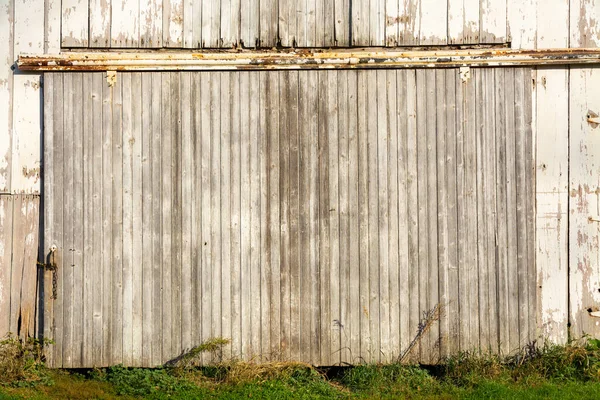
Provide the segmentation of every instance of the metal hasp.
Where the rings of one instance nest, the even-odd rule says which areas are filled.
[[[553,65],[600,64],[600,49],[555,49],[533,50],[489,49],[412,51],[377,48],[369,49],[342,49],[332,50],[316,49],[240,50],[188,52],[183,51],[123,52],[69,52],[52,55],[44,54],[20,55],[17,64],[21,71],[150,71],[173,70],[266,70],[289,69],[366,69],[399,68],[442,68]]]

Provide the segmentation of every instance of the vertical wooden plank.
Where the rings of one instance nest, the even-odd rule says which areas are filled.
[[[84,0],[66,0],[61,3],[62,16],[61,21],[61,47],[88,47],[89,18],[88,9],[88,2]]]
[[[12,174],[10,181],[10,189],[12,193],[40,193],[40,142],[42,122],[42,116],[40,112],[31,112],[31,110],[39,109],[42,99],[42,83],[40,74],[17,74],[8,77],[13,103],[11,121],[12,126],[10,144],[12,152],[10,159]],[[23,53],[40,53],[44,51],[44,8],[31,0],[13,2],[12,17],[8,23],[13,26],[12,51],[7,54],[13,57],[7,62],[11,69],[17,55]]]
[[[427,290],[424,294],[426,309],[421,311],[431,311],[439,302],[439,273],[437,223],[438,208],[437,197],[438,188],[437,181],[437,123],[442,121],[437,121],[436,104],[436,90],[437,86],[435,70],[428,70],[425,74],[427,118],[425,123],[426,133],[426,148],[424,156],[426,157],[426,168],[427,174],[426,178],[427,186],[427,215],[426,224],[428,256]],[[435,363],[439,362],[439,344],[438,344],[440,324],[436,320],[428,332],[429,340],[425,342],[428,347],[423,353],[430,362]]]
[[[408,271],[404,274],[408,276],[408,324],[410,340],[417,334],[419,322],[421,318],[419,284],[420,268],[419,228],[421,213],[420,214],[419,181],[417,175],[420,166],[419,149],[419,143],[418,139],[421,135],[422,129],[422,120],[419,116],[422,111],[422,96],[418,96],[422,77],[417,77],[417,71],[413,70],[406,73],[406,136],[407,194],[407,205],[408,225],[407,230],[408,244]],[[417,343],[413,351],[407,355],[409,361],[418,359],[420,351],[420,343]],[[407,349],[406,345],[403,350]]]
[[[152,367],[153,335],[153,287],[159,283],[155,283],[153,275],[153,249],[152,236],[156,228],[153,223],[153,215],[152,208],[154,199],[153,194],[152,174],[153,170],[152,145],[152,133],[154,120],[152,113],[153,100],[152,73],[142,73],[141,78],[141,93],[145,93],[141,99],[141,134],[139,138],[141,145],[140,161],[141,165],[141,211],[141,240],[141,264],[136,277],[141,283],[141,290],[139,294],[141,302],[141,326],[137,328],[142,330],[138,334],[139,346],[141,346],[140,365],[144,367]]]
[[[568,71],[562,70],[537,69],[537,108],[538,114],[536,135],[539,139],[536,148],[536,196],[537,200],[536,221],[536,238],[537,248],[536,261],[538,272],[538,282],[541,287],[540,294],[541,319],[540,324],[541,332],[555,342],[564,343],[568,337],[567,325],[568,319],[568,249],[567,245],[568,235],[568,169],[569,151],[568,140],[569,120],[568,116],[569,104],[569,82]]]
[[[194,48],[194,27],[193,23],[194,13],[194,0],[183,0],[182,3],[182,40],[182,47],[187,48]]]
[[[449,191],[447,179],[449,169],[447,151],[447,139],[445,134],[438,134],[436,143],[437,181],[437,244],[438,256],[437,260],[438,266],[438,303],[448,311],[450,305],[449,292],[449,282],[448,278],[449,272],[449,216],[448,197]],[[446,71],[442,70],[436,70],[435,80],[436,106],[436,130],[446,132],[451,129],[447,121]],[[437,343],[439,347],[439,357],[448,356],[449,326],[448,312],[444,312],[439,321],[439,329]]]
[[[255,280],[253,274],[252,254],[254,243],[252,239],[257,232],[253,230],[253,210],[255,197],[253,192],[254,174],[258,171],[254,171],[254,154],[253,150],[257,144],[252,142],[259,139],[256,136],[256,125],[252,115],[255,91],[253,91],[252,83],[257,75],[246,72],[239,75],[239,95],[240,99],[239,110],[239,118],[240,188],[240,270],[239,278],[240,302],[240,356],[250,359],[254,356],[253,341],[254,331],[251,327],[258,322],[253,304],[256,297]]]
[[[388,113],[387,95],[388,87],[386,79],[386,71],[379,69],[376,73],[377,97],[377,108],[376,112],[377,122],[377,139],[376,150],[378,197],[378,224],[379,236],[378,240],[379,260],[379,310],[380,330],[379,361],[388,363],[391,351],[389,341],[390,331],[390,317],[389,313],[390,291],[389,268],[390,270],[389,249],[390,227],[389,216],[390,212],[388,200],[389,188],[389,138],[387,111]]]
[[[302,276],[300,272],[300,244],[299,221],[300,206],[299,199],[300,194],[299,145],[299,121],[298,117],[299,109],[299,71],[290,71],[288,102],[289,106],[288,118],[289,146],[290,150],[289,169],[290,182],[289,197],[289,203],[290,271],[290,318],[289,322],[290,328],[289,354],[291,360],[300,360],[303,349],[300,346],[300,309],[305,306],[300,302],[300,289]]]
[[[399,42],[399,37],[398,35],[399,31],[400,19],[399,0],[386,0],[385,9],[385,46],[397,46]]]
[[[352,6],[351,24],[352,34],[352,46],[366,46],[369,42],[369,1],[363,1],[355,2]]]
[[[10,322],[10,318],[12,314],[11,305],[11,277],[12,271],[11,267],[13,230],[13,206],[14,198],[11,194],[0,195],[0,228],[0,258],[3,268],[0,269],[0,286],[2,290],[0,294],[0,309],[2,317],[0,319],[0,332],[3,336],[11,331]]]
[[[43,186],[43,197],[44,211],[42,223],[43,228],[41,240],[41,253],[43,262],[49,262],[48,255],[54,239],[53,226],[56,214],[55,210],[54,173],[56,160],[54,159],[56,130],[60,125],[54,122],[54,116],[56,92],[61,89],[58,83],[56,74],[46,73],[44,79],[46,95],[44,97],[43,167],[45,171]],[[52,272],[44,271],[40,276],[41,281],[39,286],[43,313],[38,321],[42,326],[36,334],[42,334],[44,338],[53,339],[54,335],[52,328],[54,317],[54,302],[52,288]],[[0,197],[0,244],[0,264],[9,265],[8,253],[5,245],[12,239],[9,235],[12,231],[12,221],[6,218],[8,214],[6,210],[7,206],[6,198]],[[3,316],[0,320],[0,334],[4,335],[8,330],[8,323],[9,309],[5,289],[8,285],[6,278],[8,274],[7,268],[1,268],[0,273],[0,286],[4,289],[0,297],[0,312]],[[49,366],[54,366],[53,351],[46,351],[46,361]]]
[[[551,4],[561,2],[568,6],[568,0],[549,1],[529,0],[506,0],[507,12],[507,37],[511,44],[511,48],[516,49],[531,49],[536,48],[540,30],[552,30],[556,28],[556,25],[543,22],[549,17],[553,19],[561,19],[567,23],[567,19],[563,17],[563,12],[569,13],[566,11],[560,11],[556,9],[557,4]],[[564,39],[569,39],[567,34]]]
[[[190,108],[192,106],[190,127],[191,155],[191,164],[190,179],[193,186],[191,190],[191,258],[191,277],[192,281],[191,294],[191,333],[190,338],[192,347],[202,342],[202,327],[203,323],[202,304],[202,252],[203,248],[202,225],[202,194],[203,190],[202,179],[202,140],[201,97],[201,73],[191,73],[191,81]]]
[[[30,195],[13,195],[12,220],[12,260],[9,264],[12,268],[9,294],[10,298],[10,332],[23,339],[34,335],[34,320],[37,270],[31,267],[35,262],[38,247],[34,244],[37,240],[37,228],[39,217],[39,197]]]
[[[295,40],[294,35],[296,24],[295,11],[296,3],[291,1],[279,0],[278,3],[278,29],[279,35],[281,39],[281,45],[287,47],[291,47]]]
[[[506,41],[507,35],[507,13],[506,0],[481,0],[480,7],[480,43],[502,43]]]
[[[270,358],[276,360],[281,360],[281,334],[280,330],[281,318],[281,303],[280,299],[281,287],[281,236],[280,219],[281,215],[280,200],[283,194],[280,189],[280,174],[282,173],[280,163],[281,150],[280,143],[280,122],[279,111],[281,106],[280,97],[281,72],[276,74],[267,74],[267,99],[269,112],[266,116],[267,120],[268,146],[268,165],[269,169],[268,178],[268,197],[269,215],[267,225],[267,254],[270,258],[269,284],[270,297],[269,308],[270,330]]]
[[[448,36],[448,5],[447,1],[441,0],[420,0],[420,19],[419,42],[420,45],[443,45],[447,44]]]
[[[73,251],[74,247],[73,236],[73,212],[74,206],[73,197],[69,196],[64,196],[64,203],[65,210],[63,219],[64,229],[64,242],[63,244],[64,264],[60,278],[60,282],[62,282],[63,314],[63,323],[65,326],[63,333],[63,360],[62,365],[65,367],[73,367],[72,357],[73,341],[72,331],[74,322],[73,317]],[[65,176],[65,181],[64,185],[66,193],[73,193],[73,173],[74,169],[73,158],[73,140],[74,136],[73,117],[73,111],[74,107],[73,102],[73,74],[70,73],[65,76],[64,87],[64,144],[63,169]]]
[[[172,204],[173,188],[172,171],[174,162],[172,158],[173,134],[161,135],[161,182],[162,252],[162,274],[161,278],[162,286],[162,300],[161,304],[162,324],[162,360],[169,360],[172,355],[172,336],[173,320],[171,303],[172,299]],[[171,132],[171,91],[172,81],[170,72],[163,72],[161,82],[161,132]]]
[[[208,339],[212,336],[212,268],[213,268],[212,257],[213,239],[211,235],[212,224],[211,211],[211,198],[212,194],[211,171],[212,144],[211,127],[212,122],[211,115],[211,73],[201,74],[200,87],[200,106],[201,112],[200,116],[201,124],[201,145],[202,151],[201,164],[202,208],[201,206],[202,264],[202,287],[201,291],[202,303],[202,331],[201,340],[204,341]],[[208,357],[204,357],[202,361],[208,361]]]
[[[152,224],[152,263],[151,274],[153,283],[151,297],[152,317],[151,324],[152,328],[151,353],[151,365],[156,366],[163,363],[162,301],[162,279],[163,269],[162,240],[163,236],[162,225],[162,156],[161,152],[162,146],[162,109],[163,105],[162,90],[162,73],[155,72],[151,74],[151,99],[151,106],[148,110],[151,114],[151,130],[150,134],[151,146],[151,179],[153,183],[151,187],[152,199],[151,220]]]
[[[536,200],[535,195],[536,191],[535,186],[535,137],[533,136],[534,102],[531,83],[532,72],[530,68],[524,69],[524,80],[523,84],[525,95],[524,121],[526,178],[527,182],[526,190],[525,194],[526,198],[526,227],[528,240],[527,247],[527,261],[529,293],[528,299],[529,317],[529,327],[528,338],[530,342],[534,340],[538,337],[537,331],[538,303],[538,289],[536,272],[535,227],[535,204]]]
[[[73,176],[73,190],[70,194],[74,197],[73,222],[73,247],[71,247],[73,255],[72,269],[73,277],[73,333],[72,366],[82,366],[83,349],[81,345],[83,341],[84,304],[83,277],[84,268],[83,257],[84,246],[83,237],[83,225],[78,222],[83,220],[83,157],[83,129],[84,125],[83,116],[83,74],[78,73],[73,76],[73,137]]]
[[[298,163],[299,184],[298,191],[299,215],[298,228],[299,232],[298,245],[299,249],[298,266],[300,276],[299,287],[299,298],[298,298],[300,318],[299,323],[299,340],[300,352],[297,359],[307,363],[311,361],[311,325],[310,260],[310,222],[309,218],[311,205],[309,201],[310,180],[310,127],[309,123],[310,117],[309,111],[311,107],[308,103],[308,86],[309,72],[299,72],[298,77],[298,118],[297,133],[299,150]]]
[[[398,128],[397,71],[388,70],[385,77],[386,111],[386,133],[388,145],[387,159],[388,169],[387,185],[388,189],[387,207],[388,211],[388,227],[389,231],[387,247],[388,258],[389,278],[387,288],[389,295],[389,340],[388,349],[385,360],[391,362],[397,360],[400,352],[400,334],[401,330],[400,321],[400,311],[401,303],[400,286],[406,283],[400,281],[400,258],[401,250],[399,224],[399,215],[401,211],[401,207],[405,207],[404,193],[400,194],[399,185],[399,141],[400,137]]]
[[[11,256],[9,265],[10,269],[9,299],[10,303],[9,324],[9,332],[16,336],[20,335],[19,323],[21,304],[21,287],[24,277],[24,272],[22,266],[22,250],[20,241],[25,234],[26,223],[24,223],[26,215],[26,206],[22,195],[13,195],[13,205],[10,211],[12,214],[12,222],[13,224],[11,234],[13,238],[12,243],[12,248],[9,249]],[[14,258],[15,253],[18,255]]]
[[[328,98],[329,94],[328,79],[328,73],[321,73],[317,75],[318,81],[318,118],[319,184],[318,207],[319,223],[319,284],[320,306],[320,363],[324,365],[330,365],[331,349],[331,334],[330,301],[331,285],[329,273],[331,269],[330,248],[330,196],[329,187],[330,183],[328,158],[329,154],[329,128]]]
[[[232,133],[231,126],[232,121],[231,116],[232,78],[231,73],[225,72],[219,73],[221,82],[220,101],[220,169],[221,182],[220,186],[221,208],[220,212],[221,218],[220,224],[221,234],[221,279],[217,282],[221,283],[220,295],[221,307],[220,317],[221,319],[221,336],[231,338],[231,281],[232,277],[231,262],[231,239],[232,235],[231,230],[231,166],[232,162],[231,155],[231,137]],[[223,355],[226,359],[230,357],[231,351],[231,346],[227,345],[223,350]]]
[[[162,26],[162,43],[163,47],[182,47],[184,44],[183,39],[184,33],[183,29],[184,15],[184,0],[164,0],[163,3]],[[214,3],[212,0],[206,3]]]
[[[291,262],[290,257],[290,193],[290,144],[288,118],[290,112],[289,85],[289,70],[277,74],[279,79],[279,98],[280,104],[279,121],[279,162],[276,166],[279,170],[279,179],[278,183],[279,193],[279,206],[280,214],[277,222],[280,227],[280,246],[279,250],[280,266],[280,290],[277,295],[280,302],[280,317],[277,322],[281,339],[280,343],[281,359],[286,360],[290,358],[290,316],[291,297],[290,266]]]
[[[346,47],[350,46],[350,25],[351,27],[350,18],[350,0],[336,0],[334,4],[334,15],[332,16],[331,36],[334,40],[328,44],[338,47]]]
[[[457,93],[459,82],[459,77],[457,69],[447,69],[445,73],[446,119],[446,166],[447,204],[447,218],[448,242],[447,251],[448,257],[447,290],[444,302],[447,306],[447,314],[444,318],[448,327],[448,333],[446,355],[456,354],[460,348],[459,334],[460,328],[461,312],[459,301],[462,294],[459,290],[459,233],[457,194],[458,190],[457,155],[457,142],[462,139],[462,130],[460,126],[462,122],[462,115],[458,114],[457,105],[458,98]]]
[[[259,13],[260,11],[259,0],[247,0],[244,4],[246,5],[240,8],[240,44],[244,47],[254,47],[258,45],[259,31],[259,19],[260,21]]]
[[[431,239],[428,230],[428,201],[429,193],[428,189],[427,138],[427,119],[431,118],[428,113],[429,109],[427,102],[428,97],[434,96],[427,96],[427,71],[421,70],[417,70],[417,106],[416,110],[417,116],[417,142],[416,146],[417,162],[417,170],[416,174],[417,184],[418,240],[417,238],[418,248],[418,308],[417,325],[422,314],[429,309],[428,293],[429,287],[429,252],[428,243]],[[425,334],[420,341],[420,359],[429,363],[430,357],[429,335]]]
[[[408,161],[409,153],[408,145],[409,127],[413,132],[415,113],[409,113],[409,105],[414,104],[414,93],[409,92],[409,78],[414,76],[411,71],[394,71],[396,84],[395,93],[405,93],[407,94],[396,99],[396,106],[394,119],[396,127],[390,132],[397,138],[393,141],[396,146],[396,156],[393,160],[397,173],[397,205],[398,209],[395,217],[399,220],[394,222],[397,226],[398,253],[397,258],[397,281],[391,282],[391,287],[397,286],[392,293],[391,297],[397,296],[397,300],[392,302],[393,306],[399,308],[393,312],[397,314],[397,323],[392,323],[391,327],[398,330],[397,354],[393,354],[396,360],[406,348],[410,341],[410,318],[411,310],[409,261],[410,257],[409,246],[410,219],[408,212],[410,198],[408,177],[409,167]],[[389,100],[393,96],[388,95]],[[409,94],[413,95],[409,99]]]
[[[328,210],[329,226],[329,268],[326,273],[326,277],[329,281],[330,288],[328,292],[329,296],[328,327],[331,339],[329,361],[335,363],[340,363],[340,328],[335,326],[334,320],[340,320],[340,241],[339,166],[339,128],[338,123],[340,98],[338,94],[339,83],[337,79],[338,71],[330,71],[327,75],[327,90],[328,96],[326,100],[327,119],[328,153],[328,176],[329,206]]]
[[[536,229],[536,263],[539,291],[539,312],[537,325],[541,334],[556,343],[564,343],[568,340],[569,304],[569,264],[569,241],[569,134],[569,71],[565,69],[536,68],[534,79],[534,98],[537,115],[534,135],[537,143],[535,147]],[[570,2],[565,0],[553,0],[546,6],[539,4],[538,11],[537,35],[536,39],[538,47],[569,47],[569,19],[564,17],[569,13]]]
[[[162,47],[163,31],[163,4],[162,0],[140,0],[139,7],[139,11],[140,15],[139,20],[139,47],[154,48]],[[193,24],[188,20],[189,16],[186,12],[185,16],[186,20],[186,27]],[[187,0],[189,5],[191,0]]]
[[[260,18],[259,24],[260,30],[259,43],[259,47],[270,47],[274,46],[279,42],[278,33],[278,25],[279,3],[277,0],[261,0],[260,3],[259,19]]]
[[[0,4],[0,54],[4,54],[0,59],[0,127],[5,133],[0,140],[0,193],[10,193],[11,189],[11,171],[12,135],[12,126],[13,106],[12,91],[13,83],[11,66],[14,64],[14,26],[12,22],[14,14],[14,2],[11,0],[3,0]]]
[[[44,22],[45,26],[44,37],[43,52],[54,53],[60,51],[61,41],[61,32],[60,28],[62,11],[60,2],[55,0],[49,0],[45,2],[44,13]]]
[[[465,185],[465,205],[467,236],[466,257],[464,263],[467,280],[466,289],[469,293],[468,297],[469,301],[467,312],[469,322],[468,331],[468,337],[465,333],[465,343],[468,347],[463,350],[482,348],[479,316],[480,304],[478,271],[479,273],[478,234],[479,215],[478,204],[479,195],[478,186],[478,165],[479,161],[478,150],[478,100],[477,91],[480,84],[479,70],[472,70],[472,77],[463,86],[463,115],[465,115],[464,130],[465,143],[464,141],[465,175],[464,179]]]
[[[600,33],[597,27],[600,20],[600,12],[597,0],[574,0],[569,2],[570,18],[569,17],[570,37],[569,47],[574,47],[591,48],[600,46]]]
[[[230,191],[230,277],[230,316],[231,322],[230,335],[232,339],[231,356],[238,359],[242,353],[242,301],[241,292],[243,283],[241,279],[241,197],[247,195],[241,191],[241,167],[241,140],[242,131],[240,109],[240,72],[232,72],[229,95],[230,109]]]
[[[100,244],[101,248],[102,282],[101,288],[102,292],[102,357],[100,365],[106,366],[112,362],[112,297],[113,286],[112,275],[113,258],[112,233],[113,224],[112,215],[113,206],[112,185],[112,170],[113,165],[112,158],[113,150],[112,137],[113,123],[112,119],[113,95],[112,88],[106,83],[105,74],[100,74],[101,99],[102,103],[101,108],[102,121],[101,131],[101,152],[102,156],[101,165],[101,174],[102,178],[101,187],[101,232],[102,238]],[[54,80],[61,76],[57,75]]]
[[[349,110],[350,94],[348,90],[348,84],[351,77],[348,71],[339,71],[337,79],[338,83],[338,132],[339,137],[338,156],[339,168],[338,172],[339,210],[339,310],[337,322],[333,321],[334,331],[339,330],[339,363],[352,363],[352,352],[350,340],[351,327],[350,314],[350,261],[351,249],[350,244],[351,238],[349,208],[350,203],[349,194],[350,189],[349,168],[349,138],[350,134],[349,119]]]
[[[262,258],[261,247],[261,239],[262,235],[261,226],[262,217],[261,210],[261,169],[262,155],[260,151],[264,138],[260,129],[260,116],[263,104],[261,96],[259,74],[247,73],[250,80],[249,94],[247,100],[249,108],[249,129],[247,133],[249,135],[250,165],[249,171],[250,175],[250,192],[251,196],[250,211],[250,279],[251,311],[250,315],[251,333],[251,350],[247,357],[261,356],[261,263]],[[256,96],[251,94],[258,94],[258,101]]]
[[[111,47],[138,47],[140,42],[140,4],[138,1],[116,0],[111,5],[111,20],[110,25]]]
[[[368,161],[368,137],[367,133],[368,123],[367,118],[368,110],[367,85],[368,71],[357,71],[358,77],[358,158],[358,186],[359,228],[359,265],[360,285],[359,289],[360,295],[360,351],[358,357],[365,362],[369,362],[371,357],[370,307],[369,268],[369,227],[368,222],[369,213],[368,192],[369,186]]]
[[[490,321],[489,317],[490,309],[489,276],[488,251],[494,251],[488,248],[487,232],[488,220],[494,216],[487,214],[487,197],[489,182],[486,182],[488,168],[486,154],[490,142],[487,129],[485,108],[486,80],[487,76],[484,70],[478,70],[475,76],[476,82],[476,97],[478,106],[476,110],[477,166],[477,257],[478,255],[479,308],[478,317],[480,321],[480,342],[481,350],[486,352],[490,350],[491,341],[490,332]]]
[[[399,24],[398,28],[399,32],[399,44],[404,45],[414,45],[419,44],[420,31],[421,11],[420,0],[399,0]]]
[[[310,116],[308,120],[309,150],[309,158],[308,167],[309,175],[308,179],[309,183],[308,197],[309,207],[309,268],[310,284],[308,289],[310,293],[310,359],[313,364],[320,360],[320,333],[321,329],[320,322],[319,280],[320,264],[319,242],[320,238],[319,219],[319,100],[318,94],[319,82],[319,75],[317,71],[308,71],[307,94],[309,108],[308,112]]]
[[[111,6],[112,0],[89,0],[89,41],[88,43],[89,47],[111,47]]]
[[[526,226],[526,187],[527,183],[526,168],[525,129],[524,115],[525,101],[525,75],[523,69],[515,69],[515,124],[516,140],[515,144],[517,211],[516,215],[517,219],[517,254],[519,298],[519,347],[523,346],[527,343],[529,330],[529,312],[528,305],[529,293],[527,259],[527,242],[528,240]]]
[[[172,168],[170,177],[172,184],[171,213],[172,221],[171,230],[172,234],[171,251],[171,318],[172,322],[171,329],[171,357],[181,354],[182,348],[182,269],[182,231],[183,227],[182,218],[182,129],[181,106],[181,89],[180,82],[182,78],[181,73],[171,72],[170,98],[171,104],[170,127],[168,128],[172,135],[171,152]]]
[[[220,46],[221,12],[221,4],[220,0],[213,1],[208,1],[202,2],[202,31],[201,35],[202,45],[203,48],[215,48]]]
[[[485,154],[486,159],[484,165],[485,169],[484,188],[486,193],[485,204],[486,221],[487,259],[489,306],[490,346],[492,352],[498,352],[498,287],[497,283],[498,275],[497,248],[498,244],[497,221],[497,207],[495,186],[494,182],[496,177],[496,156],[495,152],[496,142],[496,120],[494,112],[494,91],[495,83],[493,69],[486,69],[485,94],[485,104],[486,104],[484,117],[486,122],[485,133],[488,140],[486,141]]]
[[[466,207],[467,197],[467,176],[466,172],[467,160],[467,109],[466,98],[468,91],[469,82],[462,79],[457,79],[455,85],[456,103],[456,195],[457,217],[457,261],[458,287],[457,300],[459,311],[459,351],[466,351],[470,346],[470,315],[469,310],[470,304],[469,273],[470,269],[469,265],[468,240],[468,218],[471,213]]]
[[[211,289],[212,305],[212,316],[211,333],[212,337],[222,337],[222,305],[221,301],[222,273],[222,256],[221,249],[222,245],[221,236],[222,238],[221,220],[222,216],[221,211],[222,180],[220,168],[222,163],[221,156],[221,147],[225,145],[221,139],[221,104],[220,100],[221,96],[221,73],[214,73],[210,78],[210,133],[211,137],[210,158],[210,172],[211,178],[210,183],[211,187],[210,208],[211,217],[210,234],[212,264],[208,266],[212,274],[212,285]]]
[[[123,361],[124,365],[130,365],[134,362],[133,355],[133,285],[134,251],[133,247],[134,235],[133,223],[134,219],[133,198],[134,185],[133,172],[134,164],[133,147],[135,139],[133,130],[134,108],[134,98],[132,78],[132,73],[123,73],[120,77],[122,81],[122,98],[123,102],[122,125],[122,141],[121,145],[123,153],[122,167],[123,215],[123,247],[122,290],[123,302],[122,307],[123,345]]]
[[[507,129],[506,146],[506,178],[507,226],[507,279],[510,284],[508,288],[508,303],[509,313],[508,317],[509,333],[509,351],[515,351],[520,347],[519,336],[519,286],[514,282],[518,282],[517,241],[517,201],[516,178],[516,150],[515,115],[514,105],[515,97],[515,87],[514,83],[515,69],[506,69],[505,74],[506,89],[505,92],[505,125]]]
[[[142,227],[143,215],[143,180],[142,169],[143,165],[142,154],[143,141],[142,136],[142,98],[146,95],[142,90],[141,73],[133,73],[132,78],[132,140],[132,178],[133,182],[132,193],[133,221],[132,225],[133,229],[132,286],[133,293],[132,300],[132,357],[134,366],[142,366],[142,353],[143,343],[142,339],[143,327],[143,283],[142,279],[143,271],[143,245],[142,236],[144,231]]]
[[[458,1],[448,1],[448,44],[458,44],[479,43],[479,12],[480,4],[479,0],[462,0]]]
[[[205,8],[208,4],[208,2],[203,2],[199,4],[193,5],[193,0],[187,0],[192,2],[192,12],[193,14],[191,18],[192,40],[191,47],[196,48],[202,48],[203,46],[202,36],[205,28],[203,22],[202,14]]]
[[[195,205],[193,197],[193,174],[194,166],[193,162],[192,121],[192,116],[195,109],[191,101],[192,73],[185,72],[180,74],[180,98],[181,106],[180,110],[181,130],[180,156],[181,162],[181,247],[181,351],[185,351],[195,345],[192,340],[192,332],[197,327],[193,324],[192,307],[192,292],[194,288],[194,279],[193,272],[194,268],[192,254],[193,209]]]
[[[506,119],[505,112],[506,99],[504,82],[506,82],[505,69],[495,69],[494,73],[495,89],[495,101],[496,143],[495,148],[496,170],[496,207],[497,211],[496,220],[496,260],[498,323],[498,334],[499,350],[501,354],[510,354],[510,328],[507,322],[510,314],[508,294],[509,290],[508,271],[508,235],[507,212],[507,183],[506,152],[507,130],[505,124]]]
[[[269,152],[270,146],[270,120],[268,117],[271,111],[271,104],[268,102],[271,95],[271,86],[266,72],[262,71],[259,74],[259,103],[261,106],[259,113],[259,126],[261,134],[259,151],[260,161],[260,250],[260,261],[261,265],[260,272],[260,319],[261,323],[260,338],[260,350],[261,358],[269,359],[270,353],[270,332],[271,328],[270,317],[270,291],[271,259],[270,250],[271,242],[270,227],[267,225],[270,220],[270,208],[271,202],[269,190],[269,181],[271,170],[271,161]]]
[[[47,196],[52,196],[50,203],[46,203],[45,211],[49,205],[58,204],[63,204],[64,189],[66,185],[66,180],[63,173],[65,164],[64,155],[64,123],[63,114],[65,102],[64,95],[63,74],[55,74],[53,78],[53,99],[54,108],[51,115],[53,131],[52,141],[53,147],[44,147],[52,149],[52,170],[51,168],[53,189]],[[57,298],[49,300],[52,304],[52,314],[45,317],[44,322],[50,328],[52,337],[55,342],[51,357],[52,366],[63,366],[62,355],[64,339],[63,326],[63,300],[64,296],[62,280],[56,284]],[[58,267],[57,278],[61,279],[66,265],[65,260],[66,251],[63,222],[65,213],[63,207],[54,207],[51,218],[46,220],[46,226],[50,227],[52,234],[48,248],[53,245],[58,246],[55,255],[55,261]],[[49,285],[52,295],[54,288]],[[46,319],[52,316],[52,320]]]
[[[368,190],[368,236],[369,250],[368,254],[370,307],[369,308],[369,319],[371,335],[371,345],[369,357],[371,362],[379,362],[381,354],[379,350],[381,345],[381,328],[380,309],[381,295],[379,291],[379,281],[381,277],[381,258],[379,245],[381,233],[379,215],[380,206],[379,201],[379,192],[383,189],[379,183],[378,174],[379,170],[378,145],[378,132],[379,122],[377,91],[377,71],[369,71],[367,77],[368,86],[367,91],[367,128]]]
[[[103,338],[103,302],[102,294],[103,288],[102,241],[101,229],[102,223],[102,129],[102,73],[96,73],[90,76],[91,92],[91,100],[90,109],[92,114],[89,118],[91,122],[91,131],[97,133],[91,136],[90,144],[91,162],[92,167],[90,171],[91,177],[91,203],[87,203],[91,210],[91,225],[97,228],[91,230],[90,241],[93,247],[91,258],[94,262],[95,267],[92,267],[92,282],[98,283],[91,285],[92,291],[86,295],[91,298],[92,308],[88,317],[92,322],[90,327],[92,331],[90,349],[91,356],[86,357],[86,362],[99,366],[102,362]]]
[[[385,26],[386,22],[385,13],[385,0],[369,0],[368,13],[368,22],[369,36],[368,45],[373,46],[381,46],[385,44]]]
[[[348,85],[347,97],[348,101],[348,151],[347,156],[348,180],[348,234],[349,238],[348,261],[349,286],[347,296],[349,297],[348,306],[349,307],[345,331],[346,346],[350,349],[350,353],[345,361],[349,363],[357,363],[360,356],[360,320],[362,312],[360,308],[360,250],[359,245],[360,241],[359,216],[360,212],[359,207],[359,147],[358,116],[358,72],[349,70],[347,79]]]
[[[82,365],[93,362],[92,353],[93,337],[94,297],[92,291],[92,279],[95,283],[98,279],[94,274],[94,270],[90,267],[94,258],[93,251],[94,247],[93,234],[92,200],[93,178],[92,172],[93,168],[93,137],[90,132],[93,132],[92,84],[91,80],[92,74],[83,75],[82,97],[83,107],[82,111],[83,117],[82,152],[82,190],[83,194],[82,209],[83,241],[82,258],[83,280],[82,303],[83,307],[82,318],[83,327],[82,332]]]
[[[220,37],[222,41],[221,46],[227,48],[235,47],[238,45],[240,37],[240,29],[241,9],[240,0],[221,0],[221,24]]]

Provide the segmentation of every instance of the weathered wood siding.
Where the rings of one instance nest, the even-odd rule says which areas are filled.
[[[36,266],[38,235],[39,207],[39,196],[29,195],[0,195],[0,332],[3,336],[9,332],[22,337],[34,336],[36,324],[36,290],[38,270]]]
[[[46,298],[46,333],[56,341],[50,355],[51,366],[85,367],[119,364],[150,366],[164,363],[212,336],[232,338],[222,356],[261,360],[291,358],[328,366],[342,362],[393,361],[416,335],[422,314],[439,303],[445,308],[442,317],[425,336],[411,357],[424,362],[435,362],[443,355],[473,348],[510,352],[536,337],[536,289],[533,211],[534,194],[530,69],[474,69],[470,81],[462,82],[456,69],[429,70],[149,73],[118,73],[116,86],[108,87],[104,73],[50,73],[45,75],[45,247],[58,246],[58,299]]]
[[[33,336],[38,325],[36,320],[37,266],[41,176],[42,92],[41,74],[33,73],[23,74],[13,68],[19,53],[46,52],[54,53],[60,51],[60,6],[50,1],[28,0],[0,0],[0,339],[9,332],[22,337]]]
[[[229,48],[241,45],[248,47],[272,47],[278,45],[287,47],[378,46],[501,43],[508,42],[507,27],[508,6],[506,0],[464,0],[457,1],[437,0],[311,0],[304,1],[288,0],[205,0],[139,0],[64,0],[62,4],[62,47],[209,48]]]

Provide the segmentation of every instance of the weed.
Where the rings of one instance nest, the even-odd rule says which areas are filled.
[[[0,341],[0,384],[19,387],[43,384],[47,385],[53,383],[44,366],[44,358],[43,353],[44,347],[52,343],[47,340],[41,340],[32,338],[22,339],[12,336],[10,333],[6,338]]]
[[[194,386],[190,382],[172,375],[165,368],[150,369],[132,368],[128,368],[118,365],[107,369],[105,373],[104,379],[108,382],[113,385],[118,395],[147,396],[157,393],[162,393],[170,395],[183,391],[193,390]]]

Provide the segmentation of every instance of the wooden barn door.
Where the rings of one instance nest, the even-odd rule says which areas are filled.
[[[116,82],[109,84],[104,73],[49,73],[45,74],[44,195],[45,248],[56,246],[56,299],[52,295],[52,279],[46,279],[45,332],[56,341],[49,353],[50,364],[57,367],[87,367],[111,365],[153,366],[165,363],[213,336],[232,339],[219,353],[203,355],[202,362],[233,358],[252,360],[298,360],[321,365],[396,361],[417,337],[405,359],[435,364],[443,355],[476,348],[507,353],[535,337],[536,299],[533,215],[533,173],[530,69],[475,69],[463,80],[457,69],[403,70],[118,73]],[[434,323],[418,338],[421,319],[433,310]]]

